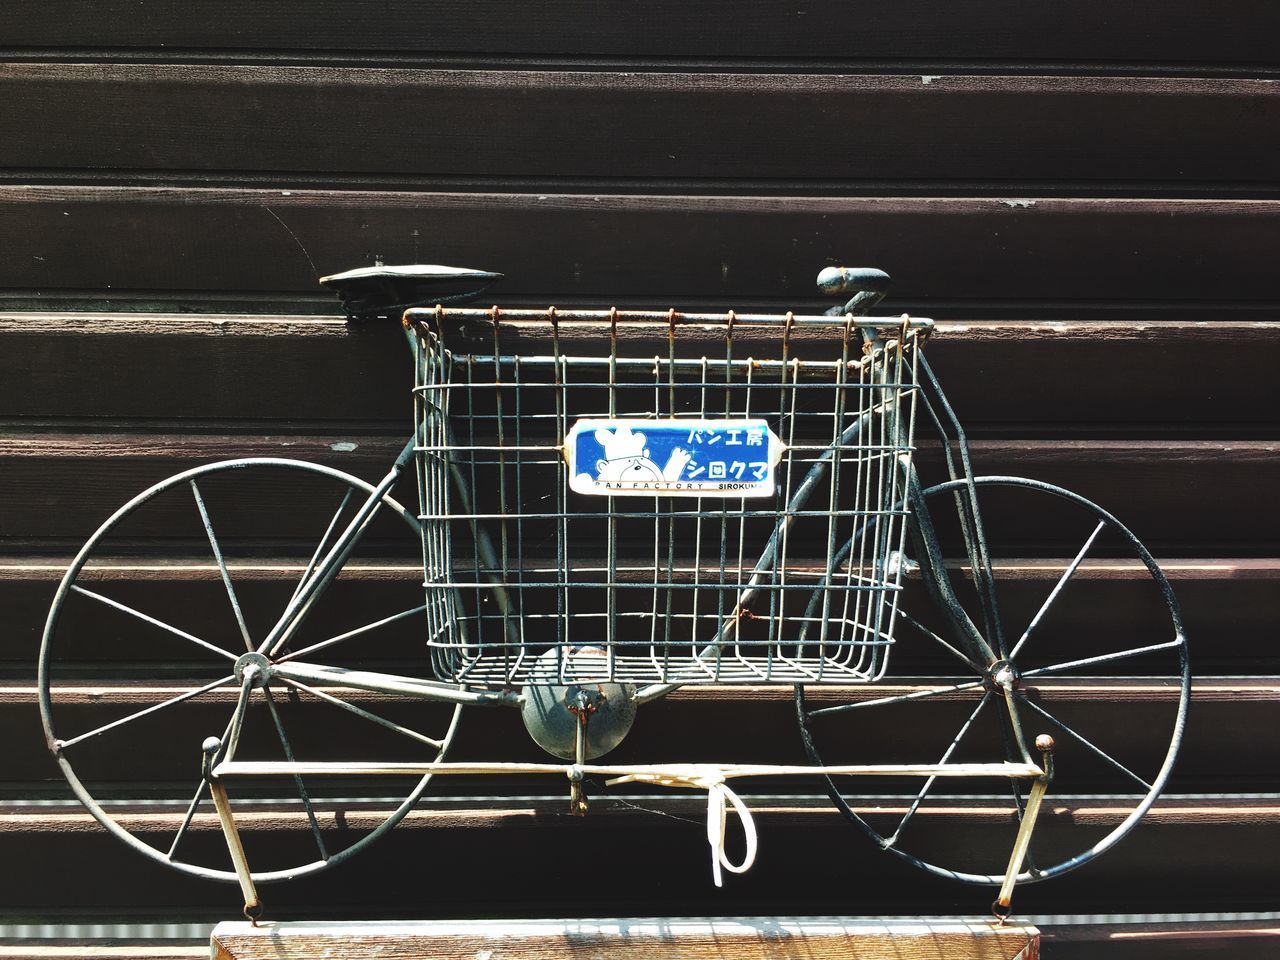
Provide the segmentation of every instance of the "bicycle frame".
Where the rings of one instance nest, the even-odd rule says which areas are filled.
[[[958,486],[954,494],[970,568],[982,602],[983,630],[974,624],[955,595],[944,569],[942,552],[925,497],[937,488],[923,489],[913,466],[905,467],[904,483],[910,508],[916,557],[927,592],[945,614],[957,641],[973,662],[989,667],[1008,657],[1009,651],[1002,632],[985,533],[982,526],[966,434],[923,354],[918,360],[922,376],[918,385],[922,402],[940,436],[950,484]],[[285,648],[306,619],[318,597],[338,575],[386,498],[425,441],[417,434],[406,442],[392,465],[324,555],[313,558],[294,595],[257,651],[265,659]],[[466,689],[436,680],[344,670],[286,660],[269,668],[279,676],[313,683],[338,685],[452,703],[518,706],[522,699],[515,691]],[[639,704],[655,700],[680,687],[679,683],[649,685],[636,692]],[[878,320],[859,319],[859,325],[871,332],[902,326],[901,318]],[[411,332],[406,335],[417,364],[420,346]],[[466,505],[470,497],[460,483],[458,492]],[[481,550],[493,551],[481,531]],[[399,614],[404,617],[425,610],[425,606]],[[1031,760],[1019,735],[1024,760]],[[773,540],[766,546],[765,557],[773,547]],[[985,637],[995,638],[994,649]]]
[[[245,899],[246,914],[254,917],[261,906],[241,845],[225,783],[240,779],[306,775],[551,775],[568,779],[576,814],[587,809],[580,787],[586,774],[610,777],[609,783],[636,781],[669,786],[705,789],[708,793],[708,834],[718,883],[721,867],[741,873],[750,863],[731,864],[721,846],[728,808],[736,810],[755,845],[748,812],[724,781],[742,777],[794,776],[800,774],[1026,779],[1033,782],[995,911],[1006,916],[1013,886],[1019,876],[1039,807],[1053,773],[1051,738],[1039,738],[1040,763],[1032,758],[1012,697],[1012,678],[1001,667],[1011,655],[1001,630],[990,557],[980,515],[966,436],[927,361],[920,355],[916,391],[941,439],[949,481],[926,491],[909,461],[900,461],[919,573],[928,593],[942,611],[961,654],[985,672],[991,691],[1003,694],[1016,752],[1003,763],[955,763],[836,766],[692,765],[603,765],[584,762],[585,722],[580,730],[574,762],[560,764],[456,763],[236,762],[238,730],[253,689],[273,676],[319,686],[341,686],[425,700],[474,705],[519,706],[524,697],[515,689],[477,689],[438,680],[350,670],[305,663],[286,657],[275,663],[270,659],[292,639],[325,589],[333,582],[398,480],[426,441],[419,428],[334,542],[324,550],[327,534],[282,615],[244,667],[239,696],[228,738],[206,740],[204,768]],[[971,572],[981,601],[981,628],[971,620],[957,597],[943,565],[942,551],[925,498],[932,492],[952,488]],[[906,318],[855,320],[847,314],[869,339],[905,328]],[[640,688],[634,696],[638,704],[655,700],[681,687],[680,683],[659,683]],[[406,322],[406,333],[416,366],[421,361],[419,340]],[[466,489],[456,474],[453,479],[467,513],[472,512]],[[493,547],[482,534],[477,534],[478,547],[493,557]],[[426,611],[425,605],[396,615],[402,617]],[[775,547],[776,535],[766,548],[761,564]]]
[[[368,847],[414,809],[433,775],[550,776],[568,781],[571,813],[586,813],[585,777],[705,791],[713,876],[746,870],[756,850],[750,810],[728,785],[741,778],[820,777],[837,809],[883,850],[934,876],[1002,888],[994,912],[1006,916],[1013,884],[1048,879],[1089,862],[1132,832],[1170,781],[1191,697],[1187,638],[1170,579],[1132,531],[1088,497],[1037,479],[974,475],[967,437],[920,348],[931,321],[865,317],[889,287],[887,274],[868,268],[826,267],[817,278],[821,292],[854,296],[823,315],[413,308],[403,315],[414,366],[414,431],[376,485],[329,465],[269,456],[198,464],[151,485],[114,510],[71,559],[46,618],[36,679],[46,744],[70,786],[97,822],[141,854],[187,875],[240,884],[251,914],[261,910],[254,885],[318,873]],[[639,704],[697,684],[719,684],[721,697],[754,687],[792,685],[805,766],[601,762],[632,728]],[[353,320],[393,320],[394,304],[448,301],[442,281],[495,279],[485,272],[410,264],[330,276]],[[452,763],[462,705],[517,707],[530,737],[559,763]],[[1027,849],[1053,770],[1052,739],[1023,734],[1027,719],[1066,738],[1064,804],[1110,792],[1105,836],[1058,841]],[[272,869],[248,870],[227,789],[248,783],[290,822],[309,825],[316,851],[289,843],[274,851]],[[1162,758],[1135,757],[1127,725],[1093,720],[1086,702],[1165,701],[1171,738]],[[907,828],[919,812],[940,828],[997,809],[1013,843],[1006,869],[1003,842],[949,845],[938,829]],[[159,793],[177,828],[170,839],[104,797],[121,783]],[[357,755],[411,763],[297,761],[334,754],[326,733],[353,716],[382,728]],[[185,793],[192,765],[170,751],[116,751],[121,737],[189,737],[191,721],[202,734],[200,779]],[[387,612],[374,609],[409,584],[394,537],[408,533],[421,546],[421,592]],[[234,869],[186,839],[212,797]],[[1080,617],[1118,596],[1119,629],[1081,632]],[[943,455],[916,469],[917,423],[939,433]],[[723,843],[729,813],[741,819],[748,854],[732,863]],[[416,470],[418,509],[409,510],[390,495],[408,466]],[[364,778],[367,810],[355,832],[341,816]],[[302,776],[334,777],[313,795],[334,805],[332,818],[320,816]],[[318,719],[296,756],[286,726]],[[918,792],[894,781],[869,792],[862,777],[920,778]],[[971,782],[999,778],[1013,805]],[[240,638],[208,606],[229,604]],[[109,782],[93,781],[103,763],[118,763]]]

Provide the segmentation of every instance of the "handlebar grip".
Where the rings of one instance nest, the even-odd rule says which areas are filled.
[[[864,268],[831,266],[821,269],[816,280],[819,291],[827,295],[855,294],[864,292],[876,294],[882,297],[887,293],[891,283],[889,275],[884,271],[874,268]]]

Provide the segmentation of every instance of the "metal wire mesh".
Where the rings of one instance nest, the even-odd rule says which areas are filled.
[[[419,343],[415,399],[429,649],[437,677],[480,686],[597,681],[676,683],[867,682],[885,671],[900,592],[906,479],[913,450],[916,358],[927,321],[768,315],[438,310],[409,314]],[[782,443],[771,495],[763,499],[722,496],[589,496],[572,489],[565,439],[583,419],[661,421],[694,431],[706,421],[764,422]]]

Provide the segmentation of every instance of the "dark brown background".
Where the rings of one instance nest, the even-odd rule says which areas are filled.
[[[504,271],[503,302],[812,307],[815,270],[834,262],[884,267],[897,281],[888,306],[944,320],[930,352],[974,438],[981,471],[1029,474],[1076,488],[1114,509],[1173,567],[1202,679],[1192,713],[1182,792],[1129,841],[1086,872],[1024,895],[1033,915],[1227,914],[1180,943],[1242,956],[1263,941],[1250,912],[1280,908],[1275,596],[1280,573],[1276,254],[1280,247],[1280,7],[1257,0],[1217,8],[1200,3],[792,2],[753,6],[718,2],[225,2],[10,2],[0,8],[0,651],[3,670],[0,841],[0,886],[0,920],[202,921],[222,916],[226,890],[173,878],[98,832],[67,832],[70,810],[21,803],[57,794],[30,696],[40,625],[62,562],[117,502],[182,466],[250,451],[315,456],[372,479],[408,415],[401,348],[389,330],[346,330],[313,282],[317,275],[375,261],[455,263]],[[557,802],[543,812],[449,829],[408,830],[347,868],[284,892],[276,902],[299,915],[911,914],[973,912],[974,892],[919,878],[878,855],[831,816],[765,817],[769,852],[752,876],[717,892],[706,883],[697,829],[650,817],[565,823]],[[690,729],[794,737],[784,700],[710,708],[690,700],[661,722],[675,737]],[[569,851],[588,852],[615,870],[616,883],[573,883],[558,866]],[[1060,923],[1047,957],[1094,949],[1102,928]],[[1223,695],[1219,675],[1249,674],[1254,696]],[[1147,940],[1110,941],[1108,956],[1137,955]],[[468,734],[477,743],[504,732],[479,720]],[[1120,924],[1132,933],[1164,929],[1138,917]],[[355,439],[357,453],[334,453],[331,442]],[[634,867],[639,850],[660,864]]]

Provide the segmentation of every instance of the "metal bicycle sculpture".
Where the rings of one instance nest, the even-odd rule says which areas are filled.
[[[415,368],[415,432],[377,484],[307,461],[260,457],[208,464],[173,475],[128,501],[97,530],[72,561],[48,615],[39,668],[40,705],[49,746],[76,795],[107,829],[150,858],[198,877],[240,881],[249,916],[262,911],[255,884],[311,874],[354,855],[405,817],[437,776],[567,777],[574,813],[586,812],[585,779],[706,790],[714,877],[749,867],[757,842],[746,803],[725,784],[738,778],[818,777],[841,812],[887,851],[935,875],[1001,886],[993,910],[1007,916],[1014,883],[1053,877],[1089,861],[1130,832],[1166,785],[1181,739],[1189,692],[1188,646],[1170,584],[1146,548],[1114,516],[1077,494],[1033,479],[974,476],[965,435],[922,352],[931,320],[864,316],[888,289],[883,272],[829,267],[818,276],[821,290],[853,298],[821,316],[454,307],[498,275],[443,267],[373,267],[327,278],[354,319],[402,317]],[[691,684],[792,687],[807,764],[597,763],[628,734],[639,706]],[[447,761],[462,706],[518,708],[533,739],[561,762]],[[1056,763],[1077,790],[1110,793],[1111,819],[1042,840],[1032,832]],[[332,747],[294,713],[304,702],[360,725],[360,762],[306,759]],[[392,556],[397,538],[413,538],[424,576],[399,606],[376,607],[405,581],[361,555]],[[1010,840],[998,850],[941,837],[956,807],[1005,825]],[[940,482],[925,486],[915,463],[917,414],[941,436]],[[281,844],[246,855],[240,826],[305,824]],[[1133,725],[1089,722],[1090,703],[1129,696],[1136,701]],[[1116,629],[1090,631],[1070,608],[1078,594],[1087,613],[1106,603]],[[420,501],[415,513],[390,496],[407,469],[415,470]],[[724,849],[729,810],[745,829],[746,854],[735,863]],[[891,803],[856,792],[872,776],[900,791]],[[1164,729],[1169,749],[1154,760],[1140,745]],[[148,566],[134,557],[164,536],[163,560]],[[351,781],[379,784],[379,796],[351,799]],[[927,710],[926,736],[904,716]],[[214,808],[223,833],[199,830]],[[136,782],[155,784],[156,796],[136,797]]]

